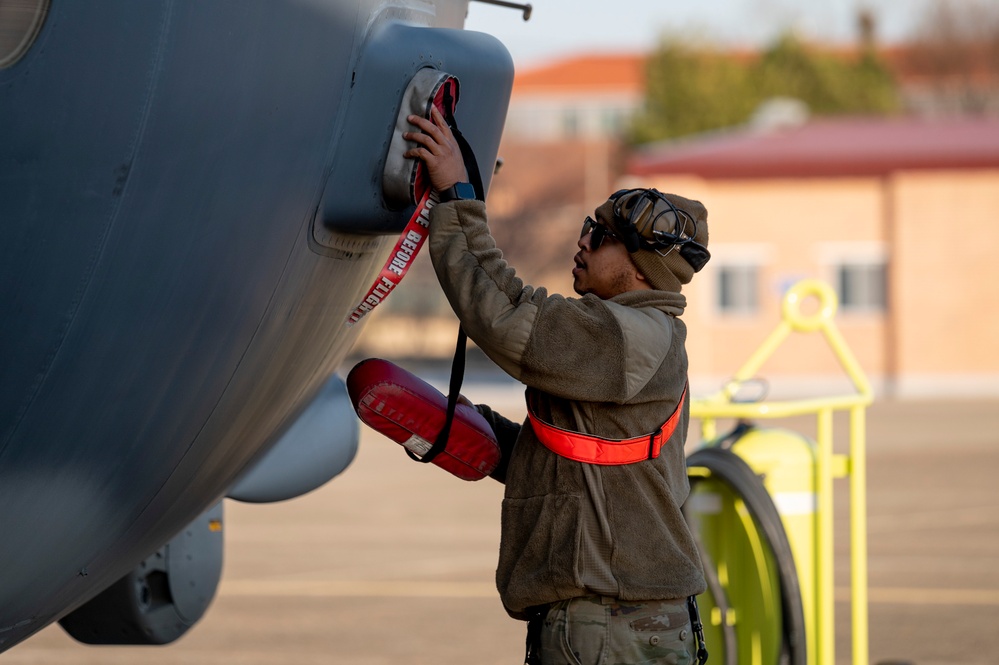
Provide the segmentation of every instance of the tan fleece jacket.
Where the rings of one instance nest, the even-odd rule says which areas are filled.
[[[605,301],[593,295],[570,299],[524,285],[497,249],[486,224],[484,203],[461,201],[436,206],[431,214],[430,243],[431,258],[443,289],[469,337],[502,369],[528,386],[540,417],[556,426],[618,440],[654,431],[673,413],[686,384],[685,326],[677,319],[686,304],[681,293],[636,290]],[[689,491],[683,451],[689,409],[685,403],[679,425],[656,459],[629,465],[601,466],[578,463],[553,453],[538,441],[529,423],[523,425],[507,465],[497,586],[508,613],[522,619],[526,608],[598,592],[630,601],[684,598],[704,591],[705,585],[696,549],[680,510]],[[592,589],[594,570],[606,588]],[[604,560],[593,564],[594,551]]]

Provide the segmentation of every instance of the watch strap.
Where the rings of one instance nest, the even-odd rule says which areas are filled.
[[[446,189],[439,192],[439,201],[443,203],[456,200],[473,200],[477,198],[475,189],[469,182],[459,182]]]

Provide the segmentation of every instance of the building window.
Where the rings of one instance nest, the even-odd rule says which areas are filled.
[[[730,264],[716,266],[717,281],[716,304],[718,311],[723,314],[747,315],[756,313],[759,305],[758,291],[759,273],[758,266],[754,264]]]
[[[863,312],[882,312],[887,310],[887,271],[884,261],[858,262],[842,263],[836,267],[836,286],[840,304],[844,311]]]
[[[562,115],[562,133],[565,138],[574,138],[578,136],[580,131],[580,120],[578,112],[574,109],[566,109]]]
[[[889,253],[885,244],[879,241],[855,242],[833,242],[821,243],[816,246],[816,257],[824,269],[824,277],[836,291],[841,312],[855,314],[882,314],[888,310],[888,263]]]
[[[624,114],[621,110],[615,109],[605,109],[601,114],[601,129],[604,137],[614,137],[623,133],[625,126],[625,121]]]

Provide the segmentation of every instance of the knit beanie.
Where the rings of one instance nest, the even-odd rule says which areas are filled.
[[[663,256],[655,250],[641,248],[630,255],[634,263],[653,289],[667,291],[680,292],[682,285],[690,282],[694,273],[693,267],[674,249]],[[646,192],[655,190],[636,189],[623,194],[618,199],[611,198],[595,210],[596,220],[611,229],[621,238],[628,233],[628,217],[636,205],[640,203]],[[707,209],[699,202],[672,194],[661,194],[680,211],[689,216],[696,224],[696,234],[693,224],[681,217],[680,224],[686,223],[686,227],[680,230],[687,234],[694,233],[694,241],[707,248],[708,240]],[[676,216],[664,201],[654,198],[654,206],[650,214],[653,219],[662,214],[656,226],[660,231],[675,232]],[[650,223],[641,235],[647,240],[653,240]],[[616,206],[623,217],[617,217],[614,212]]]

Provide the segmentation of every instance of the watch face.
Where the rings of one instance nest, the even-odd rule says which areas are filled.
[[[470,183],[464,182],[459,182],[454,185],[455,198],[459,200],[473,200],[477,197],[474,188]]]

